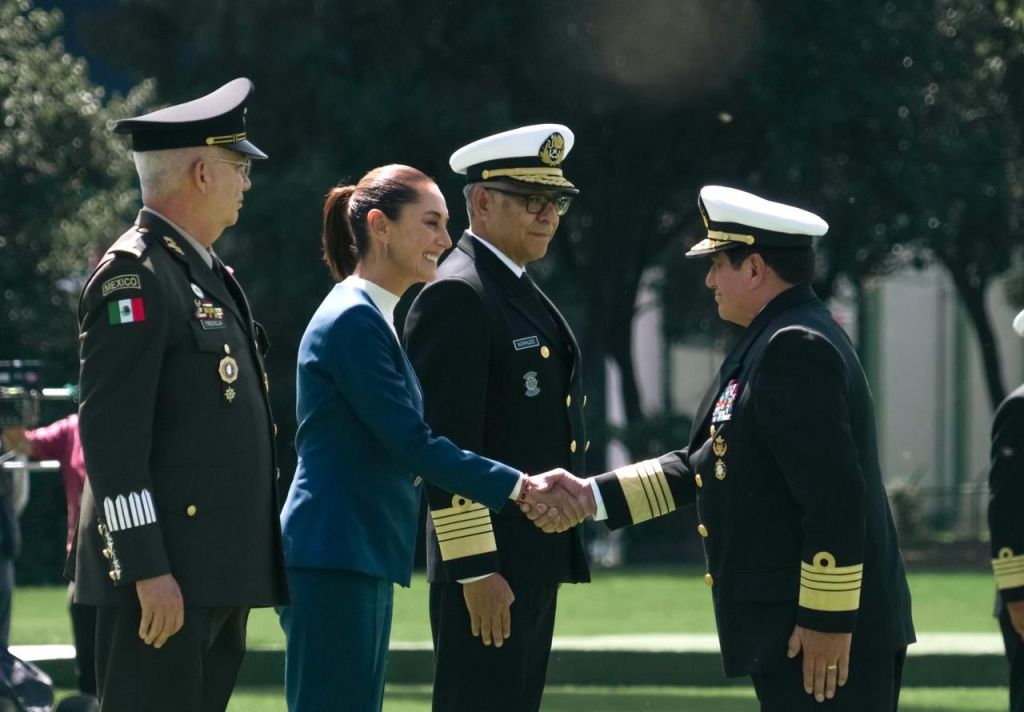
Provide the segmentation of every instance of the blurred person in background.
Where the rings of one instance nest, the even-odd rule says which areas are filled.
[[[56,460],[59,464],[66,501],[67,517],[66,555],[70,555],[75,531],[79,518],[81,498],[86,476],[84,459],[78,429],[78,414],[71,414],[47,426],[27,430],[22,427],[3,428],[2,440],[5,451],[16,450],[27,457],[37,460]],[[96,692],[94,649],[96,612],[95,606],[74,602],[74,582],[69,584],[69,605],[76,656],[76,674],[79,692],[94,696]]]

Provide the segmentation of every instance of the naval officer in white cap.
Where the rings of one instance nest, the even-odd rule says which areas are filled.
[[[727,187],[705,186],[698,201],[707,235],[686,254],[711,261],[704,284],[714,291],[720,317],[745,328],[697,409],[689,441],[679,450],[596,477],[602,501],[585,506],[613,528],[646,521],[695,502],[708,568],[704,577],[713,597],[726,676],[751,676],[763,712],[795,712],[818,709],[818,703],[831,698],[827,710],[895,712],[906,648],[914,639],[908,586],[880,471],[871,394],[853,344],[809,285],[814,275],[813,239],[826,233],[828,224],[810,212]]]
[[[1024,454],[1024,385],[1021,385],[1002,402],[996,411],[992,427],[991,462],[989,477],[990,499],[988,511],[992,563],[997,585],[996,615],[999,620],[1010,669],[1010,712],[1024,712],[1024,520],[1021,516],[1024,506],[1024,472],[1022,465]],[[1024,310],[1013,320],[1013,330],[1024,337]]]
[[[465,175],[469,228],[413,305],[405,325],[406,347],[424,389],[425,417],[435,434],[447,436],[459,445],[531,473],[559,467],[582,474],[588,445],[582,417],[586,400],[579,348],[568,322],[525,271],[528,264],[543,258],[578,189],[565,175],[563,165],[575,145],[573,132],[562,124],[537,124],[475,140],[454,153],[449,161],[454,172]],[[553,631],[558,585],[590,581],[579,528],[551,535],[541,532],[514,507],[493,515],[481,506],[427,484],[430,513],[427,528],[428,575],[431,583],[430,615],[435,647],[434,710],[446,712],[492,711],[529,712],[540,708]]]

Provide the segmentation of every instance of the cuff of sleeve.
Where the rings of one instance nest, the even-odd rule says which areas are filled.
[[[478,556],[497,551],[490,512],[485,505],[455,496],[452,500],[452,506],[444,509],[432,509],[430,513],[442,560],[447,564],[455,560]]]
[[[465,578],[457,579],[458,583],[463,584],[467,584],[479,581],[487,578],[494,575],[494,572],[486,574]]]
[[[630,523],[636,524],[671,513],[676,507],[674,497],[668,486],[664,471],[659,460],[652,459],[617,468],[614,472],[620,486],[629,514]]]
[[[807,609],[801,606],[798,610],[796,624],[807,629],[828,633],[851,633],[855,632],[858,611],[832,612],[825,612]]]
[[[1024,588],[1024,555],[1019,554],[1015,555],[1011,547],[1004,547],[999,550],[996,558],[991,561],[1000,594],[1004,596],[1004,600],[1018,600],[1005,598],[1005,592],[1013,589]]]
[[[608,513],[599,487],[595,479],[589,479],[588,483],[593,493],[596,507],[596,511],[592,518],[596,521],[603,521],[608,519]]]
[[[811,563],[801,561],[801,570],[799,604],[802,609],[830,614],[854,613],[858,610],[863,573],[863,564],[837,566],[835,556],[826,550],[813,555]]]
[[[522,474],[519,479],[507,498],[514,501],[518,500],[520,494],[523,486],[526,475]]]

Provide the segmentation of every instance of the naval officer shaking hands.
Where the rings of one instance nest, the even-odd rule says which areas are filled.
[[[287,637],[286,696],[290,712],[336,709],[371,712],[382,708],[394,584],[409,586],[423,479],[455,494],[448,517],[452,528],[468,538],[489,524],[489,511],[528,502],[543,511],[547,526],[564,531],[585,517],[582,508],[555,483],[569,474],[559,469],[529,479],[516,469],[461,449],[447,439],[433,436],[423,419],[423,400],[419,382],[395,334],[391,316],[401,295],[414,284],[434,280],[439,256],[452,245],[446,229],[449,211],[435,182],[414,167],[391,165],[372,170],[355,185],[333,187],[327,196],[323,216],[323,256],[337,282],[313,316],[300,343],[297,379],[298,465],[281,518],[292,605],[281,612],[281,623]]]
[[[828,231],[824,220],[810,212],[723,186],[704,186],[697,201],[708,235],[686,254],[710,262],[704,284],[714,292],[720,318],[745,327],[698,407],[689,440],[681,449],[595,477],[601,499],[586,505],[613,528],[643,522],[695,502],[708,565],[705,581],[712,594],[726,676],[750,675],[763,712],[812,711],[828,698],[832,712],[896,712],[907,645],[914,641],[909,589],[880,469],[873,403],[867,380],[851,341],[810,286],[814,273],[813,238]]]

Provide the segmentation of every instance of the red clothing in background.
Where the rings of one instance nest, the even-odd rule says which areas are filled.
[[[77,414],[72,414],[47,426],[28,431],[26,435],[33,448],[32,458],[36,460],[55,460],[59,461],[67,503],[67,533],[66,550],[69,554],[72,540],[79,516],[81,498],[86,475],[83,453],[79,435]]]

